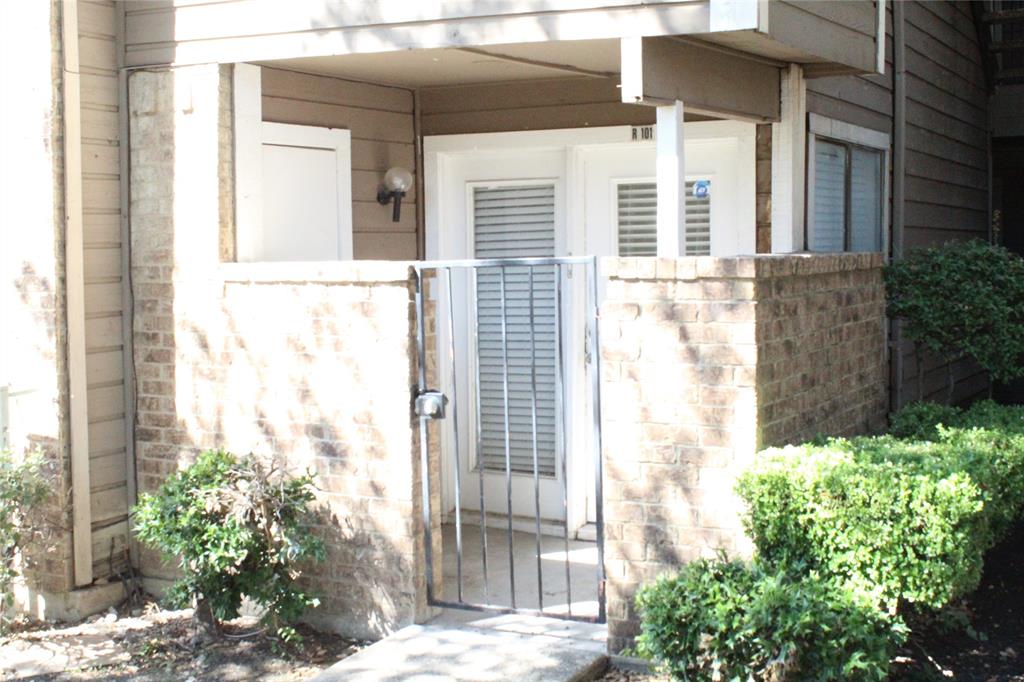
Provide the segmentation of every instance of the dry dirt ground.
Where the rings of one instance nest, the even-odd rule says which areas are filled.
[[[133,614],[107,613],[76,626],[23,626],[0,638],[0,678],[51,682],[87,680],[156,682],[165,681],[183,682],[253,680],[276,682],[308,679],[318,672],[361,648],[361,643],[299,625],[304,642],[283,651],[258,632],[259,626],[254,618],[240,618],[225,625],[223,636],[217,639],[199,637],[193,622],[191,610],[166,611],[150,604]]]

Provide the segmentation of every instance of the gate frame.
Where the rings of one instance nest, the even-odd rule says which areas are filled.
[[[433,536],[431,502],[428,423],[434,416],[418,410],[423,520],[427,602],[431,606],[486,612],[522,614],[585,622],[603,623],[607,621],[604,556],[603,480],[603,454],[601,427],[601,376],[597,256],[570,256],[565,257],[466,259],[419,261],[410,264],[413,275],[417,354],[417,387],[413,402],[431,392],[427,384],[425,319],[423,273],[429,270],[445,273],[449,313],[447,325],[452,326],[451,314],[452,304],[451,270],[457,267],[479,272],[481,268],[498,268],[502,274],[502,287],[506,269],[514,267],[528,267],[532,282],[533,268],[539,266],[554,266],[556,283],[556,321],[560,312],[561,270],[563,266],[582,265],[587,273],[588,286],[584,304],[587,338],[584,345],[592,360],[586,372],[589,376],[593,400],[592,416],[595,489],[595,519],[597,554],[598,613],[596,617],[571,615],[571,580],[567,580],[567,614],[543,612],[543,590],[538,591],[541,609],[515,608],[514,570],[510,571],[511,607],[462,601],[461,521],[459,497],[456,493],[456,524],[458,601],[437,599],[435,593],[433,555]],[[556,329],[557,348],[556,357],[557,376],[561,376],[562,358],[561,329]],[[512,549],[512,516],[509,512],[508,529],[510,570],[515,560]],[[483,536],[485,591],[486,595],[486,523],[481,526]],[[454,334],[448,333],[448,340],[454,380]],[[457,434],[457,406],[453,410],[454,427]],[[568,518],[566,516],[564,536],[568,544]],[[556,396],[560,399],[563,382],[560,378]],[[566,479],[564,503],[568,505],[568,483]],[[565,561],[567,576],[569,571],[569,556],[567,548]],[[562,448],[563,468],[568,453]],[[536,517],[538,543],[540,518]],[[533,285],[530,289],[532,318]],[[457,436],[454,455],[458,457]],[[460,474],[456,472],[456,489]],[[503,327],[506,318],[503,311]]]

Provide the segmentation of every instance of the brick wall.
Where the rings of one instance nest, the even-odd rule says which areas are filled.
[[[154,491],[166,476],[191,460],[201,449],[215,447],[259,457],[279,456],[292,468],[316,470],[319,480],[317,532],[327,541],[328,561],[314,569],[309,581],[323,601],[310,619],[355,637],[376,637],[425,615],[418,434],[410,415],[410,388],[415,379],[411,294],[408,267],[400,263],[243,264],[221,263],[223,222],[232,218],[221,194],[232,186],[222,178],[229,169],[231,134],[224,134],[231,71],[225,67],[201,66],[173,70],[134,73],[130,85],[132,148],[132,260],[137,410],[135,437],[140,492]],[[140,568],[152,586],[174,576],[174,570],[143,550]]]
[[[605,259],[601,272],[609,278],[601,322],[607,585],[610,651],[629,646],[638,626],[632,600],[638,586],[695,558],[723,551],[747,556],[753,550],[742,531],[740,502],[733,493],[734,480],[760,447],[798,441],[816,433],[854,433],[884,425],[886,403],[884,309],[879,255],[798,255],[739,258]]]
[[[844,435],[878,431],[885,427],[888,404],[888,364],[885,346],[885,307],[880,254],[803,256],[763,260],[757,279],[757,332],[759,344],[757,375],[759,446],[771,446],[809,439],[819,434]]]

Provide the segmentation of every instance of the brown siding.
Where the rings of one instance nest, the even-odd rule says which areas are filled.
[[[907,249],[956,239],[987,238],[988,173],[987,168],[987,108],[982,61],[970,8],[965,2],[905,2],[906,120],[904,244]],[[808,111],[892,134],[892,13],[888,18],[887,74],[880,76],[843,76],[808,80]],[[956,400],[968,399],[985,391],[988,383],[973,365],[962,361],[955,369],[958,384]],[[924,395],[939,399],[945,395],[945,366],[925,359]],[[911,348],[903,348],[903,401],[917,397],[917,369]]]
[[[267,121],[349,129],[352,137],[352,177],[354,252],[357,259],[413,260],[417,257],[415,189],[404,198],[400,223],[391,222],[391,208],[382,206],[376,202],[377,188],[388,168],[396,165],[415,170],[413,107],[413,95],[409,90],[304,74],[264,67],[262,71],[263,119]]]
[[[81,84],[82,165],[87,379],[89,420],[90,474],[94,576],[101,579],[117,568],[125,555],[129,501],[124,373],[121,212],[119,156],[117,29],[117,14],[113,1],[83,0],[78,3],[78,32]]]
[[[774,0],[768,4],[769,15],[768,30],[772,38],[786,45],[797,46],[804,51],[840,63],[857,65],[861,68],[871,68],[875,59],[875,31],[876,17],[875,2],[868,1],[790,0]]]
[[[566,79],[473,85],[426,89],[421,92],[422,124],[423,135],[457,134],[622,125],[649,125],[655,122],[655,108],[621,103],[617,79],[593,78]]]

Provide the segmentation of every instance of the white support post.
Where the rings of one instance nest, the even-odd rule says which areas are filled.
[[[235,252],[236,261],[244,262],[253,261],[262,251],[262,218],[263,214],[262,181],[263,176],[262,161],[263,146],[261,76],[261,66],[238,62],[234,67],[233,90],[234,120],[235,216],[236,229]]]
[[[656,119],[657,125],[656,142],[657,224],[657,253],[659,257],[673,258],[685,255],[685,236],[686,230],[685,197],[684,107],[682,102],[677,100],[671,105],[657,107]]]
[[[802,251],[805,247],[806,146],[806,87],[801,65],[791,64],[781,80],[780,89],[780,122],[772,124],[772,188],[771,241],[773,253],[790,253]]]

